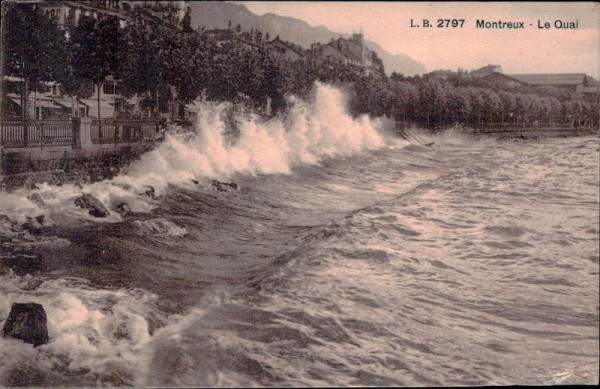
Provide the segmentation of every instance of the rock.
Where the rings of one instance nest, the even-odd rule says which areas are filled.
[[[43,215],[39,215],[34,218],[27,216],[27,222],[26,222],[20,227],[24,230],[26,230],[34,234],[40,234],[45,220],[45,216]]]
[[[78,206],[89,210],[89,214],[95,217],[103,218],[108,216],[110,213],[99,200],[90,194],[85,193],[80,197],[75,200],[75,204]]]
[[[41,214],[43,215],[39,215],[35,217],[35,220],[40,224],[38,225],[43,226],[45,221],[45,215]]]
[[[124,215],[131,212],[131,207],[125,202],[119,202],[115,207],[115,209],[119,214]]]
[[[144,193],[147,196],[153,199],[155,199],[155,190],[153,186],[148,185],[144,187],[146,189]]]
[[[12,256],[2,259],[2,264],[8,268],[10,268],[16,275],[23,276],[27,274],[32,274],[46,270],[46,262],[41,255],[20,254]],[[32,281],[37,278],[28,279]],[[25,283],[28,281],[24,279]],[[20,285],[21,289],[23,287]]]
[[[233,183],[220,182],[216,180],[212,180],[212,185],[216,190],[221,191],[228,191],[232,189],[234,190],[238,190],[240,189],[238,185],[239,184]]]
[[[22,340],[27,343],[31,343],[36,347],[48,343],[49,339],[47,325],[47,318],[46,313],[42,305],[35,303],[13,303],[9,316],[5,323],[3,331],[5,336]]]
[[[44,207],[45,205],[45,203],[39,193],[33,193],[27,198],[31,201],[40,207]]]

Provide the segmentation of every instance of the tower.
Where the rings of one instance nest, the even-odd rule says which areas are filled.
[[[351,40],[359,46],[360,50],[360,55],[363,62],[365,60],[366,48],[364,44],[364,37],[362,28],[360,28],[358,32],[356,31],[353,32]]]
[[[176,6],[177,4],[177,16],[179,21],[181,22],[183,19],[187,10],[188,4],[187,6],[187,1],[182,0],[178,0]]]

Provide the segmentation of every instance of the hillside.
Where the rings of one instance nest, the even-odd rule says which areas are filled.
[[[245,6],[232,3],[220,2],[190,2],[192,23],[192,27],[196,28],[202,25],[209,29],[218,28],[226,28],[230,20],[233,26],[240,24],[244,30],[258,29],[272,37],[279,35],[281,39],[290,41],[299,44],[305,48],[309,48],[312,43],[321,42],[327,42],[332,38],[336,38],[342,36],[346,37],[350,35],[334,32],[323,26],[314,27],[302,20],[269,13],[259,16],[249,11]],[[365,41],[369,48],[377,52],[384,63],[386,73],[390,74],[395,71],[408,76],[425,73],[426,69],[424,65],[404,54],[393,55],[387,52],[376,43],[367,39]]]

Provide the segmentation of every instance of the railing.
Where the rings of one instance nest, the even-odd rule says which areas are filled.
[[[145,119],[93,119],[91,125],[91,140],[93,144],[133,143],[140,142],[146,139],[151,140],[156,133],[158,128],[158,121]]]
[[[91,140],[93,144],[104,144],[119,143],[119,133],[118,128],[115,124],[115,122],[111,119],[100,120],[96,119],[92,119],[90,133]]]
[[[71,146],[76,147],[80,128],[79,119],[53,120],[36,120],[8,119],[0,121],[0,146],[4,148],[20,148],[54,146]],[[92,119],[91,123],[81,130],[89,131],[92,144],[139,143],[145,141],[151,141],[156,139],[159,121],[151,119]]]
[[[151,119],[119,119],[116,123],[122,128],[122,139],[126,142],[133,142],[153,139],[156,135],[158,129],[159,121]]]
[[[17,119],[13,120],[4,120],[0,121],[0,143],[3,147],[10,148],[40,147],[49,146],[61,146],[72,145],[74,141],[73,124],[72,120],[26,120]]]

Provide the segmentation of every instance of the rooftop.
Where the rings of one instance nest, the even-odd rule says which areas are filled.
[[[585,79],[586,75],[585,73],[565,73],[561,74],[513,74],[509,75],[509,76],[518,80],[525,83],[532,85],[574,85],[583,84]]]

